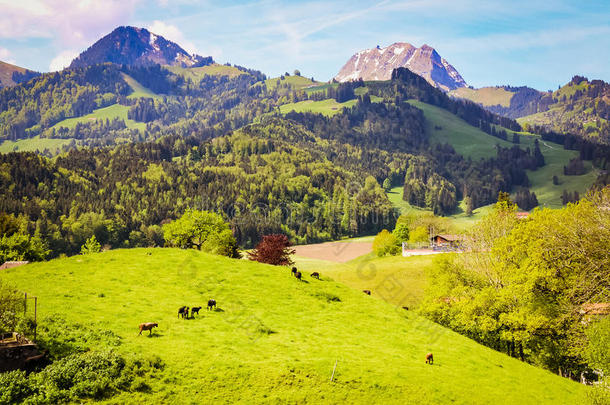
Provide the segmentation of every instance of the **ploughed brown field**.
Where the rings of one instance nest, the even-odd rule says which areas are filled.
[[[326,242],[326,243],[303,245],[295,246],[296,254],[298,256],[315,259],[344,263],[366,254],[372,251],[372,242]]]

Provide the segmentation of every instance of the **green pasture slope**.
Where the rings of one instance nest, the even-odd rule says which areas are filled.
[[[444,403],[482,404],[578,404],[586,394],[586,387],[503,355],[406,311],[327,279],[320,281],[305,277],[303,282],[297,281],[286,267],[276,267],[211,255],[192,250],[158,249],[116,250],[98,254],[65,258],[1,271],[0,279],[38,297],[40,318],[57,313],[67,320],[111,330],[123,338],[116,351],[160,356],[166,364],[160,378],[150,381],[152,393],[125,393],[111,399],[112,403],[247,403],[276,402],[299,403],[401,403],[435,404]],[[182,305],[205,305],[208,298],[215,298],[221,311],[203,311],[195,320],[177,319],[177,308]],[[153,337],[138,336],[137,325],[142,322],[159,322]],[[434,352],[435,365],[424,364],[424,354]],[[336,360],[337,365],[334,382],[329,381]]]
[[[425,288],[427,284],[426,269],[433,265],[435,258],[439,255],[415,256],[410,257],[394,256],[377,257],[374,253],[370,253],[345,263],[331,262],[295,256],[294,261],[299,270],[310,273],[314,271],[321,273],[323,277],[327,276],[358,291],[366,289],[371,291],[372,296],[399,307],[407,306],[411,310],[416,309],[423,298]]]
[[[128,119],[128,113],[129,107],[118,104],[114,104],[107,107],[96,109],[92,113],[79,117],[69,118],[59,122],[52,127],[56,129],[63,127],[73,129],[77,122],[84,123],[97,120],[111,120],[118,118],[123,120],[128,128],[138,130],[144,132],[147,124]],[[139,98],[141,97],[159,99],[161,97],[142,85],[130,76],[122,73],[124,79],[133,91],[127,98]]]
[[[146,130],[146,123],[138,122],[127,118],[129,108],[130,107],[118,104],[114,104],[107,107],[96,109],[92,113],[79,117],[66,119],[54,125],[52,128],[58,129],[61,127],[74,128],[78,122],[83,123],[99,120],[112,120],[116,118],[123,119],[127,127],[133,129],[137,129],[142,132]]]
[[[530,189],[536,193],[540,206],[555,208],[561,207],[561,195],[564,189],[570,191],[578,191],[581,195],[585,193],[595,180],[597,176],[597,170],[593,169],[590,162],[584,162],[588,172],[580,176],[563,176],[563,166],[568,164],[569,160],[578,156],[578,152],[566,150],[560,145],[544,141],[537,136],[525,133],[520,133],[520,146],[534,148],[534,139],[539,138],[541,150],[545,158],[546,165],[535,171],[527,171],[531,184]],[[423,110],[426,120],[426,129],[432,142],[451,144],[457,152],[467,157],[474,159],[486,158],[496,156],[495,148],[498,144],[504,147],[511,147],[513,143],[493,137],[474,127],[444,109],[414,100],[409,100],[410,104]],[[555,174],[559,179],[559,185],[553,185],[552,179]],[[510,140],[514,131],[507,130]]]
[[[321,85],[322,83],[303,76],[289,75],[291,76],[286,76],[282,79],[281,77],[271,78],[264,81],[265,85],[268,89],[272,89],[277,88],[278,82],[282,85],[288,84],[292,89],[305,89],[310,87],[317,86]]]
[[[242,75],[247,75],[248,73],[242,71],[235,67],[218,64],[215,63],[207,66],[192,68],[186,68],[175,66],[164,66],[164,68],[178,75],[182,76],[186,79],[191,79],[194,83],[198,83],[206,76],[228,76],[230,79]]]
[[[69,144],[72,139],[61,139],[41,138],[38,136],[30,138],[17,140],[17,141],[6,140],[0,143],[0,153],[36,151],[41,152],[47,149],[54,154],[57,150],[61,150],[62,146]]]

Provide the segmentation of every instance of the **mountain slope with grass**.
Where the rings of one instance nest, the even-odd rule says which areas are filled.
[[[38,297],[39,321],[42,327],[47,316],[59,315],[69,323],[86,324],[88,328],[107,330],[120,337],[121,344],[115,347],[116,352],[159,356],[166,365],[159,377],[146,380],[151,391],[119,394],[110,400],[115,403],[170,402],[254,402],[365,403],[578,404],[586,394],[587,388],[484,347],[418,316],[325,278],[319,281],[306,276],[301,283],[291,276],[289,269],[211,255],[192,250],[164,249],[133,249],[78,256],[6,270],[0,273],[0,280]],[[177,310],[181,305],[204,306],[209,298],[217,299],[217,311],[203,311],[193,319],[178,319]],[[159,325],[151,337],[138,335],[138,323],[156,321]],[[434,365],[424,364],[426,352],[434,352]],[[336,363],[334,379],[329,381]]]
[[[519,122],[525,126],[540,126],[550,131],[573,134],[592,139],[601,143],[610,144],[610,84],[600,80],[591,80],[581,76],[574,76],[571,81],[549,95],[552,101],[546,108],[535,111],[531,114],[519,118]]]

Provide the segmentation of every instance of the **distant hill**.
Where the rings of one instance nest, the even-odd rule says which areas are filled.
[[[547,96],[552,102],[534,113],[519,118],[519,122],[526,127],[534,125],[543,127],[547,130],[556,132],[573,134],[593,139],[603,143],[610,144],[610,84],[600,80],[591,80],[581,76],[574,76],[570,82]]]
[[[72,61],[70,68],[83,67],[101,63],[110,62],[118,64],[137,65],[152,63],[163,65],[189,67],[204,66],[213,63],[212,58],[189,54],[177,44],[151,32],[144,28],[130,27],[121,26],[99,40]]]
[[[477,89],[465,87],[449,91],[450,96],[469,100],[481,105],[489,111],[511,118],[516,119],[527,128],[534,126],[540,127],[545,131],[582,136],[606,143],[610,143],[610,84],[600,80],[591,80],[581,76],[574,76],[570,82],[553,92],[543,92],[527,87],[515,87],[507,86],[485,87]]]
[[[0,61],[0,88],[13,86],[18,84],[29,80],[40,75],[40,73],[36,72],[4,62]]]
[[[427,45],[418,48],[408,43],[395,43],[387,47],[368,49],[359,52],[352,56],[342,68],[335,78],[339,82],[359,79],[368,80],[389,80],[394,69],[404,67],[423,77],[432,85],[445,91],[465,87],[466,83],[456,69],[437,53],[435,49]]]
[[[450,96],[469,100],[481,105],[491,112],[515,119],[527,115],[533,114],[539,111],[546,109],[553,101],[548,92],[541,92],[532,88],[526,87],[496,86],[476,89],[469,87],[464,87],[453,90],[449,92]]]

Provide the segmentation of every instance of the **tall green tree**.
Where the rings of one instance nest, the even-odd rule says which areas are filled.
[[[180,218],[163,226],[164,237],[167,245],[183,248],[194,248],[214,253],[226,255],[232,257],[238,257],[237,244],[233,236],[228,224],[219,214],[212,212],[188,209]]]

